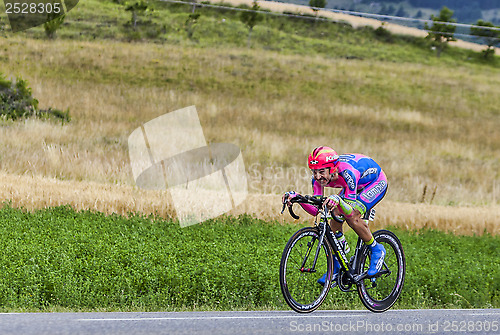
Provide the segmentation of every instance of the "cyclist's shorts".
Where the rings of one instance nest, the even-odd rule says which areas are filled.
[[[365,214],[369,216],[371,210],[376,204],[382,200],[386,193],[388,185],[386,177],[382,170],[379,175],[378,179],[367,185],[363,188],[358,190],[356,198],[356,201],[345,199],[352,207],[360,212],[362,216]],[[344,190],[342,190],[340,194],[341,197],[344,197]]]
[[[365,208],[365,212],[367,212],[373,208],[376,204],[382,200],[386,193],[388,185],[387,180],[385,173],[381,171],[378,179],[375,181],[369,184],[359,192],[357,196],[357,200],[363,204]]]

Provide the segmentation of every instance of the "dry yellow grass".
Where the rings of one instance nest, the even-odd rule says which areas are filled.
[[[101,184],[93,182],[68,180],[64,181],[47,177],[23,175],[13,175],[0,173],[0,197],[9,201],[13,207],[32,210],[56,206],[68,205],[77,210],[91,210],[98,211],[108,214],[116,213],[124,215],[131,213],[136,213],[154,214],[165,218],[175,216],[175,212],[170,203],[167,192],[147,191],[129,186],[123,186],[108,184]]]
[[[338,22],[347,22],[354,27],[369,26],[375,28],[382,26],[382,21],[365,17],[361,17],[345,14],[332,12],[325,10],[319,10],[317,14],[320,16],[326,17]],[[316,15],[316,13],[308,6],[286,3],[270,1],[256,1],[262,9],[267,9],[276,12],[289,12],[301,14]],[[409,35],[419,37],[425,37],[428,33],[419,29],[402,25],[386,22],[384,24],[384,28],[395,34],[404,35]],[[477,51],[483,50],[487,47],[478,44],[465,41],[459,39],[456,41],[450,42],[450,45],[466,49]],[[227,3],[236,6],[244,4],[250,7],[252,6],[253,0],[210,0],[214,3]],[[495,48],[498,53],[499,49]]]
[[[125,215],[136,212],[141,213],[151,213],[163,217],[175,217],[175,210],[172,206],[167,192],[141,190],[135,187],[93,183],[84,181],[63,181],[52,178],[15,175],[0,173],[0,198],[10,200],[13,207],[21,207],[28,210],[64,205],[68,205],[78,210],[94,210],[109,214],[114,213]],[[408,229],[429,228],[446,231],[461,235],[482,235],[485,231],[491,234],[496,235],[500,233],[500,206],[470,207],[451,207],[423,204],[409,204],[384,200],[377,207],[377,218],[373,225],[372,230],[382,228],[390,225]],[[281,215],[280,195],[266,194],[249,194],[245,202],[233,210],[229,214],[236,215],[248,213],[256,217],[268,220],[276,220],[280,222],[294,222],[287,212]],[[312,223],[314,219],[295,205],[295,210],[301,217],[301,221]]]

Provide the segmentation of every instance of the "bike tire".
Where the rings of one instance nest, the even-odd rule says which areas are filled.
[[[400,241],[395,234],[387,230],[380,230],[373,233],[375,240],[386,248],[386,254],[382,270],[387,269],[392,271],[375,279],[376,286],[373,287],[371,280],[367,278],[360,282],[357,287],[359,296],[364,306],[373,312],[384,312],[393,306],[399,297],[403,288],[406,270],[406,262],[404,252]],[[356,264],[357,273],[364,273],[368,268],[370,264],[370,252],[368,246],[364,245],[359,254]]]
[[[316,264],[316,272],[307,272],[301,271],[303,260],[307,257],[304,268],[310,268],[313,264],[319,240],[320,234],[319,230],[314,227],[306,227],[294,233],[285,246],[280,263],[280,284],[284,299],[289,306],[295,311],[301,313],[309,313],[317,309],[325,299],[331,286],[331,282],[333,265],[333,256],[331,247],[325,236]],[[325,285],[323,287],[316,282],[325,272],[327,273]],[[311,251],[307,253],[309,247]]]

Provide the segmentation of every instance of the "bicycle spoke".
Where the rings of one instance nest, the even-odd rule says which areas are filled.
[[[364,305],[369,309],[376,312],[384,311],[392,306],[400,294],[402,287],[401,283],[404,281],[404,256],[402,253],[400,243],[394,234],[386,230],[375,232],[374,237],[380,235],[380,240],[376,238],[379,243],[384,246],[386,253],[381,271],[387,272],[372,279],[366,277],[358,288],[359,295]],[[362,255],[358,264],[364,272],[369,268],[371,253],[367,255]]]
[[[285,248],[284,256],[286,260],[284,271],[287,284],[282,290],[288,304],[294,309],[301,312],[311,311],[317,308],[321,302],[326,296],[325,292],[329,289],[318,285],[317,280],[327,271],[329,262],[332,260],[327,261],[326,244],[320,248],[318,258],[313,271],[311,272],[316,254],[319,240],[317,230],[313,228],[302,229],[308,234],[296,234],[298,240],[289,243],[289,251]]]

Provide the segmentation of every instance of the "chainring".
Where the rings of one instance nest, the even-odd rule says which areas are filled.
[[[340,290],[344,292],[350,292],[355,290],[351,290],[353,283],[351,279],[349,277],[346,270],[342,268],[341,268],[338,275],[337,282]]]

